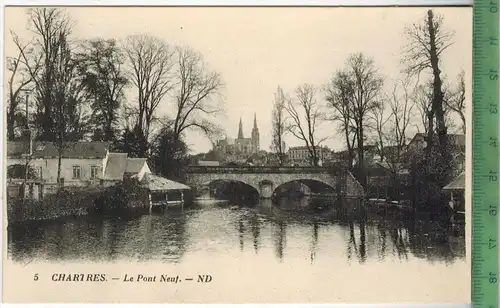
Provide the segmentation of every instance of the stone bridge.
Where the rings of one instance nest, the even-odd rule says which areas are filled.
[[[296,181],[304,183],[307,187],[307,182],[319,182],[334,189],[335,193],[340,194],[346,197],[354,198],[364,196],[364,190],[360,184],[349,171],[339,168],[327,167],[285,167],[263,166],[189,166],[186,173],[186,184],[195,189],[199,189],[206,186],[215,181],[227,181],[240,182],[248,185],[254,188],[259,194],[260,198],[265,199],[271,198],[275,190],[282,185],[288,183]]]

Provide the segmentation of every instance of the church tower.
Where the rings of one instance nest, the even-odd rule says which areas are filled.
[[[251,139],[253,151],[255,153],[260,151],[260,143],[259,138],[260,140],[259,131],[257,125],[256,117],[256,113],[254,113],[254,123],[252,131]]]
[[[239,129],[238,134],[238,138],[236,139],[242,139],[244,138],[243,133],[242,120],[240,116]]]

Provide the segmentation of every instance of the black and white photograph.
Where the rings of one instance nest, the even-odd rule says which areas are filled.
[[[4,163],[3,186],[4,228],[3,287],[4,301],[14,303],[56,302],[201,303],[464,303],[470,300],[469,178],[472,93],[472,7],[84,7],[23,7],[5,7],[4,40]]]

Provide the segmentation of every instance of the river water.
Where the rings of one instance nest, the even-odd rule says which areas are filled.
[[[214,203],[209,201],[182,209],[168,209],[164,212],[119,219],[90,216],[27,224],[8,228],[8,258],[19,265],[18,270],[29,276],[41,264],[59,267],[59,271],[70,271],[75,263],[87,265],[105,262],[108,275],[121,275],[138,268],[153,275],[158,273],[151,268],[157,264],[157,269],[182,274],[203,272],[213,276],[213,282],[206,287],[211,291],[194,291],[191,287],[165,288],[158,284],[153,291],[148,285],[134,286],[134,295],[142,294],[142,301],[153,300],[149,292],[160,292],[166,301],[176,298],[190,302],[241,302],[372,302],[400,302],[455,303],[468,302],[470,266],[466,260],[464,230],[453,233],[439,223],[423,222],[406,222],[398,218],[368,216],[367,219],[352,221],[340,218],[338,211],[322,201],[302,199],[301,201],[281,201],[278,205],[266,200],[254,205],[236,205],[229,202]],[[54,291],[48,283],[47,296],[53,301]]]
[[[218,203],[206,202],[184,209],[169,209],[165,212],[126,218],[80,217],[48,222],[32,223],[8,229],[8,255],[14,261],[34,260],[41,261],[112,261],[116,260],[182,262],[187,258],[191,260],[199,258],[222,261],[229,258],[271,263],[277,262],[292,265],[314,264],[318,261],[341,265],[347,263],[370,264],[388,261],[411,265],[415,262],[448,268],[465,262],[465,240],[463,232],[450,233],[438,223],[424,222],[404,222],[394,218],[371,217],[362,221],[350,221],[338,219],[334,210],[327,206],[323,209],[312,209],[307,206],[311,200],[287,201],[278,205],[263,200],[257,205],[239,206],[224,202]]]

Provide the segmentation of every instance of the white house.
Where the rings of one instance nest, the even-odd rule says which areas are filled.
[[[68,145],[64,150],[62,155],[61,164],[60,177],[65,186],[86,186],[99,179],[103,176],[103,172],[109,153],[109,142],[76,142]],[[58,151],[55,145],[51,142],[32,142],[30,159],[30,144],[26,142],[7,142],[7,167],[18,164],[25,165],[29,158],[29,166],[36,171],[38,178],[42,180],[47,184],[57,184],[58,164]]]
[[[127,153],[109,153],[110,142],[76,142],[68,145],[63,152],[61,163],[60,177],[61,181],[64,186],[112,185],[118,181],[122,181],[126,173],[128,176],[137,174],[141,179],[144,174],[150,171],[145,158],[128,158]],[[24,166],[29,159],[29,167],[35,171],[38,179],[42,180],[47,189],[56,188],[57,184],[58,162],[58,152],[56,146],[50,142],[34,142],[31,144],[21,141],[11,141],[7,143],[7,168],[16,165],[20,165]]]

